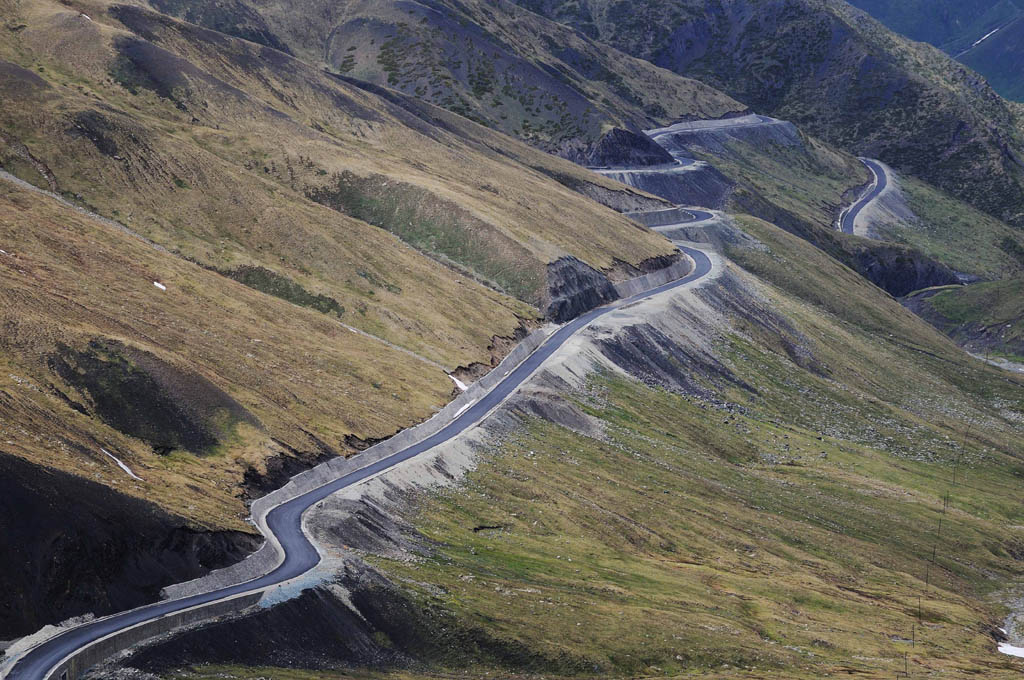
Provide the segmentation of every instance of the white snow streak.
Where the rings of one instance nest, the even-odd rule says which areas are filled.
[[[456,386],[460,391],[464,392],[469,388],[465,384],[453,375],[449,374],[449,376]]]
[[[1002,28],[1000,27],[993,30],[972,44],[971,49],[977,46]]]
[[[131,477],[139,481],[143,481],[142,478],[138,477],[128,466],[115,456],[109,452],[105,449],[101,447],[101,451],[109,457],[125,472]]]
[[[1007,643],[1000,643],[998,647],[998,651],[1004,654],[1024,658],[1024,648],[1013,646]]]

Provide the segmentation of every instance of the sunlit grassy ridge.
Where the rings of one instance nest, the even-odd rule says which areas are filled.
[[[0,123],[5,138],[23,145],[53,173],[61,191],[189,258],[224,271],[259,265],[339,302],[351,324],[453,366],[481,359],[492,335],[508,335],[518,324],[517,316],[536,315],[509,300],[492,324],[467,325],[461,309],[463,296],[449,296],[451,281],[434,288],[429,320],[401,274],[425,253],[486,284],[494,282],[535,307],[545,296],[544,266],[569,253],[602,270],[668,254],[672,247],[611,210],[586,199],[532,168],[544,168],[615,191],[611,183],[478,125],[467,131],[446,125],[437,126],[286,55],[132,7],[89,3],[86,19],[56,2],[20,6],[15,15],[26,28],[3,35],[0,53],[14,76],[3,85],[16,106],[5,107]],[[394,200],[434,206],[453,222],[440,224],[437,237],[452,244],[441,253],[414,237],[408,240],[415,249],[375,246],[388,235],[349,214],[317,204],[307,198],[344,173],[357,178],[359,191],[368,201],[383,191]],[[42,183],[24,161],[7,152],[2,157],[29,180]],[[454,344],[423,339],[444,329],[468,337]],[[502,270],[529,272],[528,281],[500,281]],[[484,244],[507,245],[492,249],[487,263],[474,255]],[[377,225],[405,237],[395,220]]]
[[[317,440],[342,453],[347,435],[374,439],[425,417],[448,400],[453,386],[437,366],[345,329],[334,317],[272,297],[153,248],[45,198],[2,183],[0,189],[0,293],[0,357],[5,367],[0,378],[4,451],[44,465],[76,472],[155,502],[202,525],[244,527],[245,508],[237,489],[248,466],[262,469],[264,457],[280,451],[281,442],[303,452],[317,449]],[[61,394],[79,403],[86,398],[70,390],[48,367],[62,344],[80,350],[96,338],[108,338],[159,357],[183,375],[198,374],[222,388],[258,419],[259,428],[247,423],[211,457],[198,458],[183,452],[168,457],[156,455],[150,447],[72,409]],[[100,452],[102,446],[126,461],[145,482],[131,480]],[[161,281],[167,291],[156,289],[153,281]]]
[[[431,106],[415,113],[280,52],[162,16],[141,6],[0,0],[5,25],[0,38],[0,168],[126,227],[90,220],[70,206],[0,183],[0,275],[6,279],[2,360],[37,390],[3,378],[6,437],[0,448],[43,465],[69,470],[146,497],[206,528],[239,527],[246,499],[274,456],[286,459],[276,481],[324,456],[346,453],[426,418],[451,398],[454,387],[443,371],[493,361],[516,334],[540,319],[547,296],[546,264],[569,254],[614,275],[675,251],[666,240],[549,177],[554,174],[625,200],[650,200],[569,163]],[[60,347],[75,356],[94,342],[152,355],[197,384],[206,380],[251,414],[230,438],[226,433],[202,460],[181,452],[160,458],[141,441],[100,423],[94,403],[48,368]],[[355,183],[345,205],[324,205],[309,199],[344,176]],[[105,446],[141,470],[145,485],[131,481],[98,451]],[[355,210],[377,201],[386,210]],[[159,246],[148,248],[132,231]]]

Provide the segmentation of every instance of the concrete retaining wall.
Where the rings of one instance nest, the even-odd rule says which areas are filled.
[[[695,267],[693,260],[685,255],[682,259],[666,268],[635,278],[615,284],[615,289],[620,298],[627,298],[639,294],[688,275]]]
[[[258,603],[263,593],[252,593],[174,613],[120,631],[100,640],[93,644],[80,650],[77,654],[63,662],[48,676],[50,680],[75,680],[80,677],[92,667],[139,643],[183,627],[222,616],[239,613]]]
[[[693,217],[691,213],[683,208],[677,207],[660,210],[623,213],[628,217],[648,227],[656,227],[676,224],[689,221]]]

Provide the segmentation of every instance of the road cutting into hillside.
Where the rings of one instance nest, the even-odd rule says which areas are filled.
[[[785,121],[758,114],[749,114],[744,116],[714,120],[691,121],[677,123],[667,127],[646,130],[645,134],[656,141],[662,136],[683,132],[705,131],[779,124],[787,124]]]
[[[506,400],[568,340],[599,317],[630,304],[666,293],[707,276],[715,268],[708,254],[697,248],[679,245],[679,250],[692,260],[694,267],[687,275],[651,289],[592,310],[561,326],[489,391],[458,414],[438,432],[414,444],[280,504],[266,514],[266,526],[280,546],[284,559],[268,573],[242,583],[178,599],[163,601],[92,621],[67,630],[26,651],[14,664],[6,677],[10,680],[42,680],[52,677],[70,680],[66,668],[70,659],[98,642],[127,630],[172,614],[221,602],[247,594],[259,593],[303,575],[318,565],[321,559],[319,551],[302,530],[302,517],[306,510],[333,493],[364,481],[452,439],[482,421]],[[688,216],[680,216],[677,224],[695,224],[712,216],[704,211],[684,211]]]
[[[855,222],[860,212],[878,197],[888,186],[889,180],[884,168],[878,162],[871,159],[861,158],[861,162],[872,172],[873,180],[866,193],[841,214],[839,225],[842,232],[849,234],[855,234]]]

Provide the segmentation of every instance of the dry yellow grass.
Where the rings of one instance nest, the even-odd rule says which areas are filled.
[[[291,448],[309,457],[318,451],[351,452],[353,439],[381,438],[425,418],[450,398],[453,386],[441,369],[491,362],[508,337],[540,316],[546,263],[568,254],[616,274],[673,250],[667,241],[549,177],[553,174],[620,193],[626,188],[437,109],[437,125],[281,53],[161,18],[145,9],[91,0],[76,2],[0,0],[6,27],[0,31],[0,158],[8,170],[44,188],[50,183],[17,151],[23,145],[68,199],[119,222],[170,251],[163,252],[47,198],[1,183],[0,248],[13,254],[0,262],[3,371],[4,449],[39,463],[86,475],[210,527],[240,526],[242,473]],[[151,353],[175,368],[210,380],[249,410],[261,425],[241,425],[213,456],[155,455],[148,446],[75,411],[51,391],[52,386],[83,402],[46,364],[62,344],[79,350],[99,338]],[[315,202],[306,195],[344,172],[382,184],[384,193],[427,197],[432,213],[472,224],[482,243],[509,243],[508,252],[487,253],[501,267],[533,273],[533,287],[514,298],[477,270],[474,259],[402,242],[395,224],[384,230]],[[216,272],[237,272],[240,267],[254,268],[271,283],[330,304],[324,314],[258,292]],[[98,451],[101,445],[125,459],[147,482],[134,483]]]
[[[57,202],[0,182],[0,246],[8,255],[0,254],[0,352],[4,450],[43,464],[83,474],[152,501],[207,526],[234,524],[245,514],[237,486],[247,465],[261,466],[264,457],[285,451],[280,442],[301,451],[316,451],[315,437],[341,453],[347,451],[346,435],[371,438],[386,436],[427,416],[449,400],[453,385],[440,369],[365,336],[354,334],[327,316],[260,293],[173,256],[155,250],[140,241],[72,211]],[[163,458],[142,444],[72,410],[53,393],[52,387],[71,392],[46,366],[59,343],[79,348],[93,338],[109,338],[152,353],[184,371],[198,373],[225,390],[260,420],[262,427],[241,426],[234,440],[213,456],[198,458],[186,453]],[[147,483],[132,482],[98,450],[101,446],[118,453]],[[158,290],[152,282],[161,281],[168,290]]]

